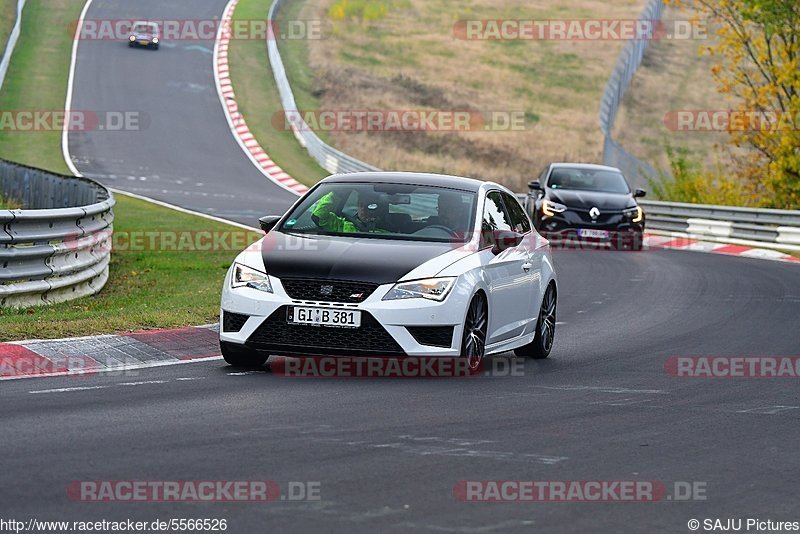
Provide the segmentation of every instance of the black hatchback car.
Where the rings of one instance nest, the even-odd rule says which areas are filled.
[[[567,163],[553,163],[547,166],[537,180],[529,182],[530,196],[529,206],[536,229],[555,244],[575,239],[580,243],[609,243],[613,248],[622,249],[641,250],[645,225],[645,214],[635,199],[646,195],[643,189],[632,190],[619,169],[602,165]]]

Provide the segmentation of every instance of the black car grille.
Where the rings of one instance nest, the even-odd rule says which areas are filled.
[[[410,326],[406,328],[409,332],[419,344],[423,345],[443,347],[450,347],[452,343],[452,339],[454,326]]]
[[[360,303],[376,290],[379,284],[363,282],[311,279],[288,278],[282,278],[281,282],[288,295],[296,300],[354,303]]]
[[[247,344],[259,350],[268,350],[277,355],[317,355],[362,356],[405,355],[404,351],[372,315],[365,311],[361,311],[361,326],[357,328],[341,328],[295,324],[287,322],[287,306],[282,306],[266,319],[249,338]]]
[[[573,210],[582,222],[588,223],[594,225],[605,225],[618,222],[621,214],[619,211],[615,212],[601,212],[597,219],[592,219],[588,211],[577,210]]]
[[[224,332],[239,332],[249,317],[248,315],[241,314],[223,311],[222,324],[222,328]]]

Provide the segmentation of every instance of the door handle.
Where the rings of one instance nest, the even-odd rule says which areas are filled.
[[[528,262],[527,262],[522,265],[522,269],[526,272],[530,271],[530,270],[532,267],[532,263]]]

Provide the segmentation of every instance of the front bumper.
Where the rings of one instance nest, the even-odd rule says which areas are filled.
[[[621,213],[606,213],[594,220],[586,213],[571,210],[551,216],[542,215],[537,222],[537,230],[548,239],[556,241],[568,239],[576,239],[580,241],[597,242],[611,242],[620,238],[628,238],[633,235],[641,236],[644,232],[645,226],[645,218],[638,222],[632,222],[632,220]],[[596,230],[608,232],[606,237],[588,237],[579,235],[579,230]]]
[[[451,357],[460,355],[460,342],[468,298],[459,286],[459,280],[442,303],[421,298],[386,301],[380,300],[391,288],[393,284],[380,285],[365,299],[358,304],[294,299],[288,295],[279,278],[270,277],[273,294],[246,287],[230,288],[230,272],[223,290],[221,303],[220,340],[270,355],[299,356],[327,355],[340,356],[436,356]],[[287,308],[297,305],[361,311],[362,326],[354,329],[293,324],[287,320]]]
[[[158,44],[149,39],[138,39],[131,41],[129,39],[129,46],[142,47],[148,48],[157,46]]]

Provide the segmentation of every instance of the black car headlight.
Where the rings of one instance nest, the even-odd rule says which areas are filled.
[[[544,215],[551,216],[555,215],[555,213],[562,213],[567,210],[567,206],[559,203],[544,199],[542,203],[542,211]]]
[[[637,223],[642,221],[643,217],[643,212],[641,208],[637,204],[637,206],[623,210],[623,215],[627,218],[631,220],[631,222]]]

